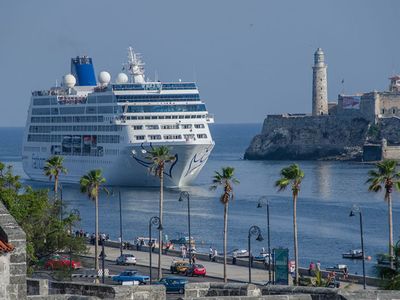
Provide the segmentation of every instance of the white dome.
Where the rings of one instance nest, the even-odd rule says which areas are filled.
[[[128,81],[128,76],[124,73],[120,73],[117,75],[116,82],[116,83],[120,84],[123,83],[127,83]]]
[[[104,71],[100,72],[98,76],[98,80],[102,85],[106,85],[110,82],[111,78],[111,77],[110,73],[106,72],[107,71]]]
[[[71,88],[75,86],[76,82],[76,81],[75,77],[71,74],[66,74],[63,78],[63,85],[67,87],[67,88]]]

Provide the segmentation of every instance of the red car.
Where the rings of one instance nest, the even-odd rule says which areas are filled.
[[[77,269],[81,268],[81,263],[77,261],[72,260],[71,261],[69,256],[61,255],[53,255],[46,261],[44,266],[45,268],[50,270],[59,269],[65,267],[72,267],[72,269]]]
[[[206,269],[203,265],[199,264],[190,264],[188,268],[185,273],[186,276],[193,276],[198,275],[196,276],[201,276],[205,277],[206,273]]]

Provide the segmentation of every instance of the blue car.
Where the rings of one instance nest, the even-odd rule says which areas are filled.
[[[117,282],[120,283],[128,281],[138,281],[140,285],[141,284],[146,284],[148,283],[150,279],[149,276],[140,274],[135,270],[127,270],[115,276],[113,276],[112,280]]]
[[[188,280],[184,278],[176,277],[166,277],[168,278],[163,278],[155,284],[161,284],[165,286],[167,292],[177,292],[181,294],[183,294],[185,289],[185,284],[188,283]]]

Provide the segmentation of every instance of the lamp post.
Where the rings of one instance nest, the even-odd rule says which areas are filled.
[[[268,284],[271,283],[271,258],[272,258],[271,254],[270,235],[270,222],[269,205],[269,201],[266,196],[264,196],[260,198],[258,203],[257,208],[261,208],[265,206],[263,205],[266,205],[267,211],[267,230],[268,250],[268,271],[269,279]]]
[[[260,228],[257,226],[254,225],[250,227],[248,233],[248,244],[249,258],[248,262],[249,278],[249,283],[251,283],[251,263],[252,259],[251,246],[251,236],[257,236],[256,239],[258,241],[262,241],[263,239]]]
[[[60,195],[60,221],[64,220],[63,219],[63,190],[61,182],[59,185]]]
[[[361,211],[359,207],[355,205],[353,205],[353,208],[352,208],[349,216],[352,217],[356,215],[357,212],[359,214],[360,226],[360,230],[362,257],[363,276],[363,288],[366,289],[366,284],[365,265],[365,254],[364,250],[363,231],[363,226],[362,215]]]
[[[70,277],[72,282],[72,239],[73,235],[72,230],[72,220],[70,223],[70,234],[71,240],[70,247],[69,251],[70,250],[69,256],[70,254],[70,260],[69,264],[70,268]],[[70,215],[71,217],[74,216],[78,219],[76,220],[80,220],[80,215],[79,210],[75,209],[73,209],[70,211]]]
[[[183,190],[180,194],[179,201],[182,202],[182,201],[187,200],[188,218],[188,225],[189,243],[189,263],[192,263],[192,258],[191,239],[191,230],[190,211],[190,196],[188,192],[184,191]]]
[[[121,192],[120,189],[118,194],[119,196],[119,204],[120,220],[120,254],[122,257],[123,253],[123,239],[122,222],[122,213],[121,196]]]
[[[150,280],[150,284],[152,284],[152,245],[150,245],[152,234],[151,232],[152,226],[157,226],[156,230],[162,230],[163,228],[159,217],[155,216],[154,216],[150,218],[149,223],[149,266]],[[159,247],[161,246],[160,244]]]

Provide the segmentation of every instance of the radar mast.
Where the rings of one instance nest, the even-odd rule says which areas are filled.
[[[145,83],[144,70],[144,64],[141,59],[141,55],[139,53],[135,53],[132,47],[128,47],[128,61],[125,66],[125,68],[129,73],[131,78],[131,82],[134,83]]]

